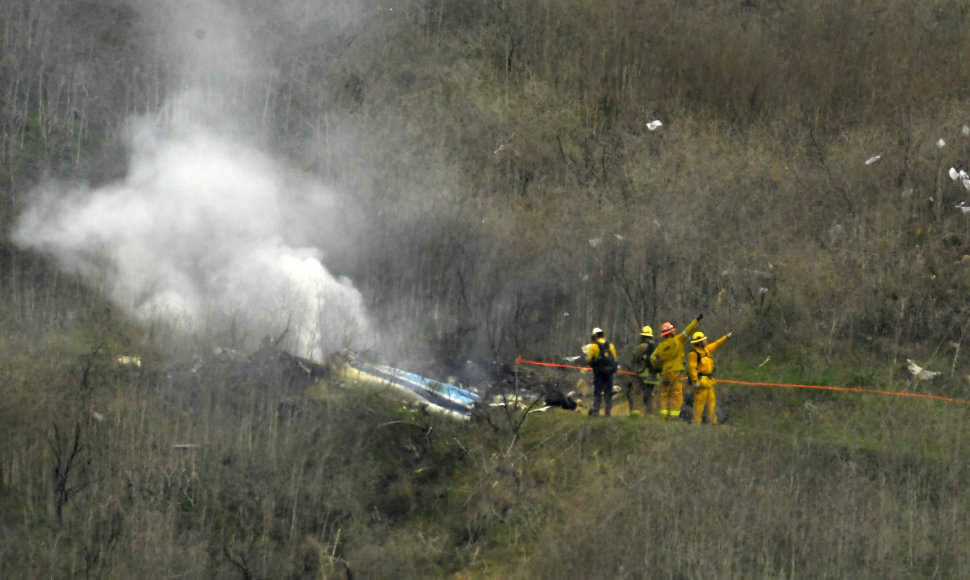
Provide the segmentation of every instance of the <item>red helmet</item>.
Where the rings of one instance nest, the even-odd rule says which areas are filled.
[[[669,322],[664,322],[661,327],[661,335],[665,337],[674,334],[676,331],[675,327]]]

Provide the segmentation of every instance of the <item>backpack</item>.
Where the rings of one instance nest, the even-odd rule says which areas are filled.
[[[597,343],[599,350],[599,356],[591,362],[594,370],[603,374],[614,374],[618,369],[618,364],[613,354],[610,342],[606,341],[603,344]]]
[[[651,358],[658,344],[651,342],[648,348],[644,354],[645,369],[653,373],[657,373],[660,369],[655,367],[651,361]]]
[[[648,345],[644,352],[637,362],[637,367],[635,371],[637,375],[642,377],[646,374],[653,375],[660,371],[654,367],[650,360],[650,358],[656,348],[657,344],[653,342],[647,342]]]
[[[687,354],[685,362],[685,368],[690,369],[689,363],[691,354],[694,354],[696,359],[696,364],[695,368],[699,369],[701,360],[705,357],[695,349],[692,348]],[[712,369],[711,373],[702,376],[712,376],[716,369],[716,364],[711,356],[707,354],[707,358],[710,358],[712,363]],[[694,384],[688,372],[688,384],[692,385]],[[699,374],[699,378],[703,375]]]

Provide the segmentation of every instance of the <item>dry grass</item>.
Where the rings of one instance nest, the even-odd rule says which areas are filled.
[[[970,221],[952,207],[967,195],[945,172],[967,164],[966,68],[953,58],[967,53],[966,11],[952,1],[895,0],[875,9],[857,2],[572,2],[405,2],[330,33],[285,35],[267,57],[282,79],[247,118],[292,163],[351,193],[359,214],[345,217],[338,243],[306,238],[358,284],[403,351],[453,363],[473,354],[508,363],[517,355],[550,357],[573,354],[592,325],[604,326],[622,348],[640,326],[706,312],[711,331],[739,331],[725,360],[760,361],[769,355],[796,368],[789,378],[816,378],[832,367],[866,386],[905,387],[894,369],[908,356],[950,373],[938,383],[943,394],[967,397],[965,347]],[[6,243],[0,249],[0,577],[171,577],[414,577],[965,577],[970,575],[965,410],[941,405],[816,395],[809,409],[802,393],[726,395],[737,423],[715,430],[629,419],[593,423],[572,414],[530,418],[520,434],[408,415],[366,395],[311,402],[276,372],[244,373],[219,365],[191,369],[200,344],[184,342],[175,356],[74,280]],[[0,224],[16,221],[20,194],[49,172],[106,184],[122,174],[119,138],[125,111],[157,111],[181,79],[141,47],[142,23],[104,1],[103,20],[75,27],[67,0],[52,0],[41,14],[26,0],[0,7],[1,86]],[[141,368],[118,367],[115,356],[141,354]],[[653,133],[643,123],[657,117],[665,124]]]
[[[321,401],[309,399],[266,380],[209,374],[199,379],[170,367],[164,379],[152,367],[122,376],[107,366],[91,374],[90,403],[82,408],[67,395],[75,389],[76,372],[33,392],[6,381],[0,497],[0,571],[8,578],[49,576],[117,578],[157,574],[197,577],[345,577],[348,571],[367,578],[424,577],[582,578],[607,574],[622,577],[964,576],[970,569],[970,538],[960,517],[970,506],[965,488],[967,440],[965,409],[950,405],[872,397],[817,397],[799,392],[777,397],[721,392],[721,404],[730,406],[733,421],[717,429],[631,417],[595,421],[567,412],[530,416],[517,437],[501,423],[458,425],[431,417],[404,415],[379,399],[351,393]],[[12,367],[17,376],[35,369]]]

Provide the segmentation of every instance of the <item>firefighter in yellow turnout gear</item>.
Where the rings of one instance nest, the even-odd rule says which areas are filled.
[[[687,357],[689,379],[694,386],[694,395],[692,424],[702,424],[703,414],[706,408],[709,424],[717,425],[715,387],[716,381],[714,377],[715,365],[711,354],[726,342],[734,333],[730,332],[719,339],[709,343],[703,332],[698,331],[693,334],[691,341],[692,348]]]
[[[669,322],[665,322],[661,327],[661,333],[664,338],[657,346],[650,358],[653,367],[661,369],[659,412],[661,420],[678,419],[683,402],[683,379],[685,346],[689,336],[695,328],[704,315],[700,314],[680,333],[676,333],[676,328]]]
[[[652,327],[643,325],[640,336],[640,343],[635,346],[632,355],[631,366],[634,373],[627,385],[627,396],[631,415],[638,415],[649,414],[653,407],[653,400],[654,390],[659,381],[656,370],[650,363],[649,359],[656,346]],[[637,409],[642,400],[643,411]]]
[[[597,327],[592,330],[592,342],[585,347],[586,361],[593,370],[593,377],[594,397],[592,406],[588,413],[589,416],[598,416],[601,403],[601,399],[604,403],[604,415],[607,417],[611,416],[613,393],[613,386],[614,376],[618,369],[615,346],[606,340],[604,331]]]

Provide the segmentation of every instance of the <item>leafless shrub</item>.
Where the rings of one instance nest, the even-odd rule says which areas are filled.
[[[63,522],[63,509],[70,499],[85,488],[89,483],[85,478],[83,471],[86,462],[84,456],[84,446],[81,442],[81,429],[80,424],[75,424],[72,437],[62,435],[56,423],[52,427],[54,434],[47,439],[53,455],[53,474],[55,510],[58,522]]]
[[[354,209],[320,222],[335,234],[326,258],[364,290],[390,356],[461,360],[472,355],[509,362],[517,355],[575,354],[593,325],[604,327],[623,348],[641,326],[706,312],[705,324],[738,330],[738,356],[787,361],[806,372],[843,365],[898,388],[900,361],[911,357],[943,371],[941,391],[966,396],[970,220],[955,207],[969,195],[946,171],[969,168],[965,90],[970,73],[953,58],[967,53],[966,12],[956,1],[896,0],[875,8],[856,2],[568,2],[447,1],[378,3],[322,20],[304,10],[240,2],[273,73],[225,101],[280,156],[344,190]],[[845,413],[835,398],[806,404],[794,394],[743,400],[779,420],[750,436],[563,422],[544,442],[530,441],[532,421],[510,412],[507,429],[456,431],[427,417],[402,421],[382,402],[352,395],[307,402],[280,373],[243,371],[205,358],[232,329],[193,342],[139,329],[72,274],[6,243],[0,245],[0,436],[0,571],[4,577],[243,576],[442,576],[467,568],[512,577],[967,576],[965,420],[952,410],[865,403]],[[15,221],[23,193],[46,174],[98,183],[124,174],[120,137],[129,114],[167,115],[165,104],[189,79],[151,50],[148,20],[129,3],[13,0],[0,7],[0,224]],[[136,371],[108,364],[136,344],[145,366]]]

